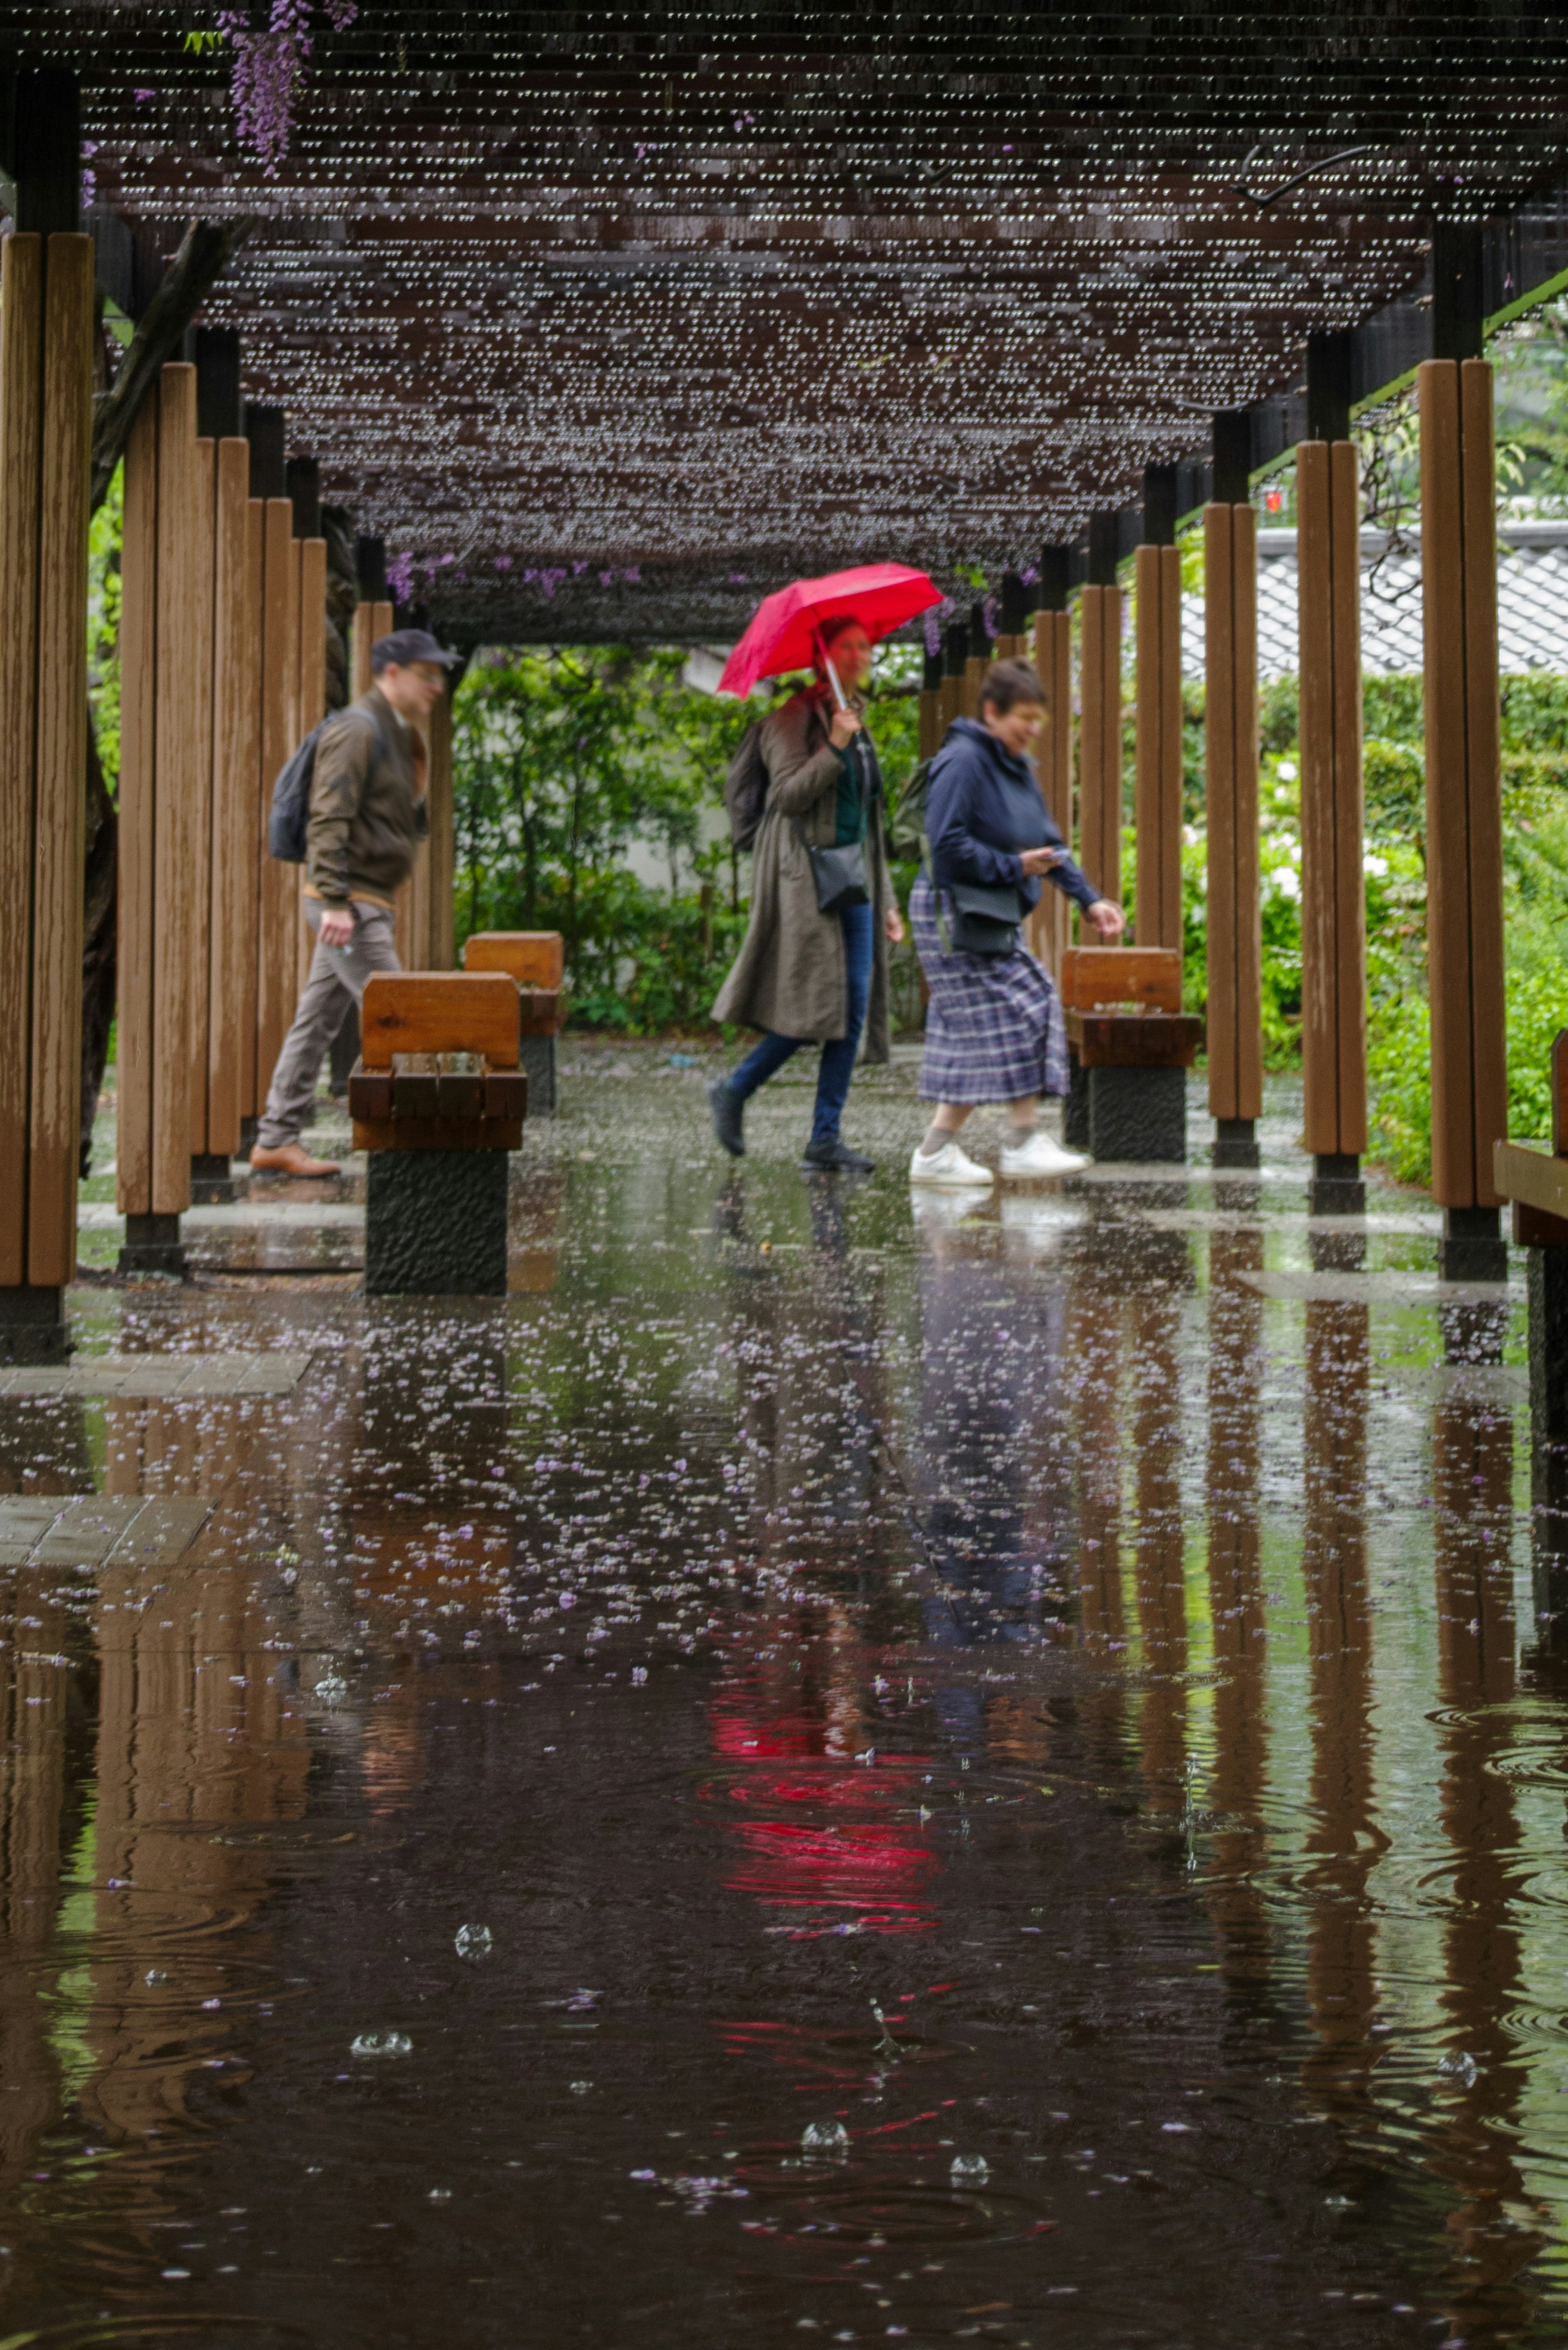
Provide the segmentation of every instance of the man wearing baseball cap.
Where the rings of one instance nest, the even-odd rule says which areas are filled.
[[[311,1112],[322,1058],[372,972],[400,970],[393,941],[393,901],[429,832],[425,742],[419,731],[445,691],[445,669],[459,660],[422,629],[402,629],[377,640],[370,654],[375,682],[368,693],[326,723],[319,737],[311,785],[303,889],[305,912],[317,940],[307,980],[276,1065],[249,1161],[254,1170],[306,1178],[338,1173],[337,1163],[313,1159],[298,1139]]]

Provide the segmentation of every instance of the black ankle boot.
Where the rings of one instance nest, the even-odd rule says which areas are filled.
[[[742,1130],[743,1099],[733,1092],[727,1080],[720,1078],[711,1081],[706,1087],[715,1137],[722,1147],[732,1156],[739,1157],[746,1154]]]
[[[810,1143],[803,1156],[802,1168],[806,1170],[847,1173],[872,1173],[876,1168],[874,1160],[856,1151],[836,1138],[830,1140]]]

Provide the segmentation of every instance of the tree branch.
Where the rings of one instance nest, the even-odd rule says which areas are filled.
[[[91,510],[95,513],[103,502],[140,410],[164,364],[177,355],[183,335],[213,284],[258,224],[250,216],[218,223],[192,220],[171,263],[140,320],[109,391],[95,400],[91,469]]]

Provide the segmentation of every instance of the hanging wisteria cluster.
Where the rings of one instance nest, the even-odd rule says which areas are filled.
[[[319,458],[326,494],[408,559],[412,590],[466,633],[733,638],[758,598],[784,577],[887,556],[929,568],[960,609],[1083,530],[1089,512],[1137,497],[1144,465],[1189,459],[1207,446],[1210,413],[1281,395],[1300,382],[1308,332],[1355,325],[1397,298],[1417,310],[1434,215],[1494,216],[1560,171],[1568,101],[1568,18],[1453,10],[1449,0],[1388,0],[1371,42],[1364,9],[1280,4],[1217,15],[1067,4],[1000,20],[929,5],[852,18],[825,5],[549,10],[377,0],[373,9],[271,0],[223,9],[235,107],[214,106],[211,61],[183,49],[180,0],[105,12],[99,0],[19,0],[12,16],[24,44],[78,66],[99,197],[171,251],[192,211],[264,215],[207,309],[242,332],[247,396],[286,408],[290,447]],[[1568,207],[1532,196],[1543,237],[1568,245]]]
[[[312,50],[310,0],[271,0],[264,26],[253,25],[251,12],[242,6],[220,9],[216,25],[231,53],[231,94],[238,138],[261,163],[268,177],[275,176],[289,150],[295,129],[297,107]],[[325,0],[326,14],[334,30],[344,31],[358,16],[357,0]]]

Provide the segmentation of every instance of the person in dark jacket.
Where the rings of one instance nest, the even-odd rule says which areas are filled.
[[[931,1125],[911,1159],[910,1182],[953,1189],[992,1184],[993,1172],[964,1153],[956,1136],[975,1104],[1005,1102],[1011,1132],[1000,1156],[1003,1178],[1023,1179],[1072,1172],[1088,1162],[1062,1148],[1036,1124],[1040,1098],[1066,1094],[1068,1073],[1064,1021],[1052,980],[1015,931],[1012,951],[995,955],[966,951],[953,938],[955,884],[1010,893],[1021,920],[1034,907],[1045,879],[1079,903],[1086,924],[1106,941],[1120,937],[1125,919],[1074,863],[1046,808],[1028,753],[1044,718],[1044,696],[1033,667],[1023,660],[993,665],[981,684],[979,720],[955,720],[929,769],[925,809],[933,870],[918,878],[910,902],[911,925],[929,996],[919,1097],[937,1104]]]
[[[371,651],[374,685],[365,696],[327,722],[319,738],[311,784],[303,897],[305,916],[317,938],[311,966],[288,1035],[279,1054],[249,1161],[253,1169],[306,1178],[337,1174],[338,1163],[310,1157],[297,1139],[312,1107],[322,1058],[372,972],[401,969],[393,941],[393,901],[431,828],[425,795],[425,744],[420,730],[445,690],[444,669],[458,660],[424,630],[405,629],[378,639]]]

